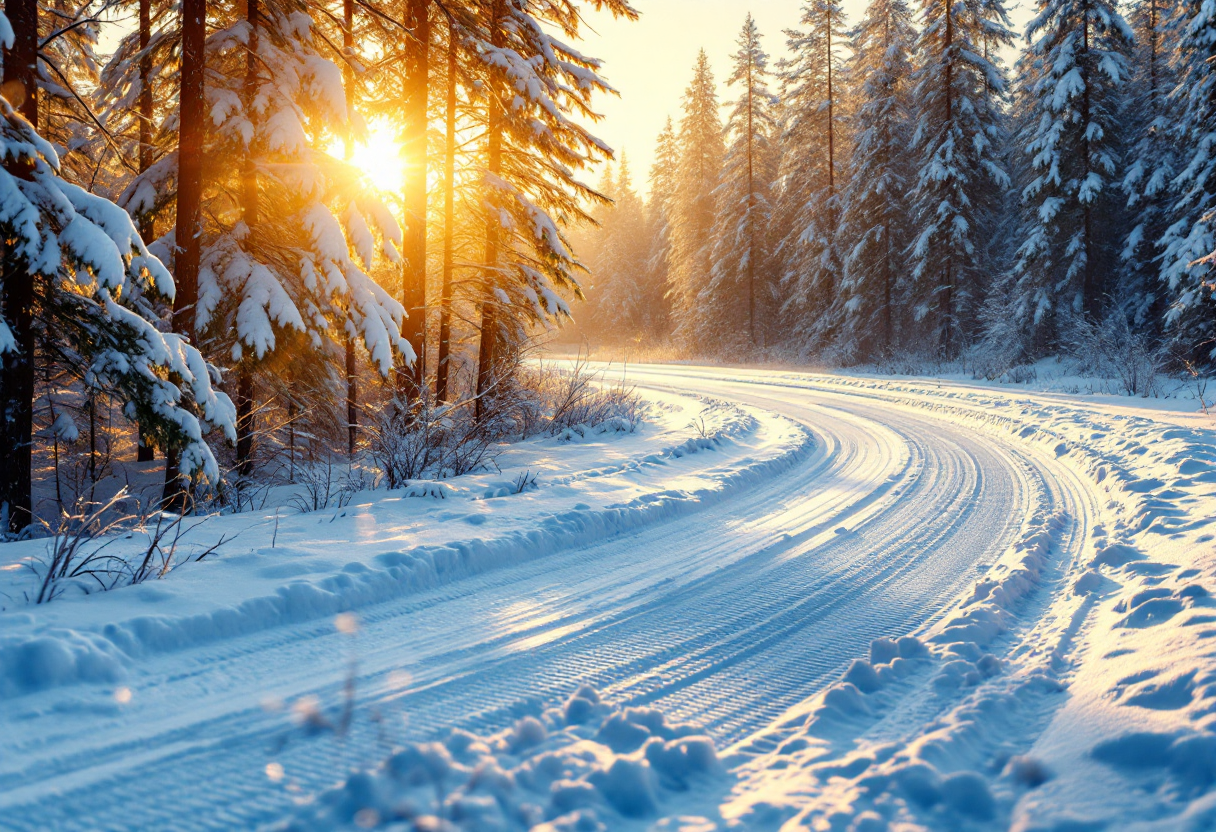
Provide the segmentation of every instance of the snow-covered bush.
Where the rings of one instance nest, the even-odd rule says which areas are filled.
[[[469,406],[436,405],[428,396],[410,408],[393,401],[374,414],[368,429],[369,439],[368,454],[384,485],[390,489],[404,488],[411,480],[425,476],[436,479],[462,475],[492,465],[502,432],[498,419],[493,416],[478,420]]]
[[[1078,373],[1113,380],[1118,388],[1112,391],[1125,395],[1149,398],[1164,395],[1163,380],[1169,368],[1171,358],[1166,348],[1147,335],[1133,331],[1122,313],[1115,312],[1095,324],[1079,316],[1071,318],[1066,335],[1067,351],[1077,366]]]
[[[643,419],[645,406],[641,398],[623,381],[611,384],[605,382],[602,374],[589,369],[588,360],[580,356],[569,368],[540,364],[522,369],[518,374],[513,407],[521,436],[525,437],[542,433],[556,435],[568,430],[634,432]]]

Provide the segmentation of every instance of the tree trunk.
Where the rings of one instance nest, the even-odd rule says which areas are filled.
[[[242,365],[238,378],[238,385],[235,399],[237,423],[236,421],[237,434],[236,457],[238,475],[243,478],[249,477],[253,470],[254,433],[256,425],[255,406],[254,396],[255,392],[254,378],[251,369]]]
[[[182,0],[182,16],[181,87],[179,99],[179,161],[176,227],[175,280],[176,288],[172,321],[174,333],[194,338],[201,246],[202,155],[206,128],[206,108],[204,94],[206,0]],[[166,476],[164,504],[168,510],[185,510],[187,494],[179,475],[177,448],[169,448],[166,455]]]
[[[757,346],[756,325],[755,276],[756,242],[754,176],[754,137],[753,66],[754,58],[749,54],[747,76],[747,128],[748,132],[747,155],[747,174],[748,196],[747,202],[749,246],[748,263],[748,276],[749,333],[753,348]]]
[[[949,358],[952,347],[953,287],[953,250],[947,249],[946,258],[939,276],[941,281],[939,288],[940,348],[944,358]],[[945,82],[945,126],[948,131],[953,118],[953,70],[951,49],[953,44],[953,22],[951,0],[943,0],[946,19],[943,54],[945,62],[944,72]]]
[[[355,345],[355,338],[348,333],[345,342],[345,368],[347,384],[347,425],[348,455],[353,458],[356,449],[358,426],[358,399]],[[353,63],[353,41],[354,0],[343,0],[344,22],[343,42],[346,59],[343,68],[348,118],[353,118],[356,101],[355,81]],[[353,136],[348,128],[345,143],[345,157],[349,162],[353,155]]]
[[[253,473],[254,435],[256,427],[253,369],[244,361],[239,372],[237,398],[237,435],[236,458],[238,475],[248,478]],[[248,239],[256,242],[259,219],[259,189],[254,147],[249,146],[242,167],[242,181],[241,200],[242,218],[248,230]],[[253,106],[258,90],[259,11],[258,0],[247,0],[247,20],[250,26],[243,95],[246,107],[252,118]]]
[[[475,416],[480,420],[486,413],[486,398],[493,389],[495,382],[497,343],[500,336],[496,312],[498,301],[495,290],[498,276],[498,265],[501,230],[501,221],[493,205],[496,201],[487,190],[488,211],[486,225],[485,268],[485,284],[481,305],[481,326],[477,380]],[[490,83],[488,93],[488,124],[487,177],[495,178],[500,174],[502,150],[502,107],[496,83]],[[501,23],[505,15],[504,0],[493,0],[490,24],[491,44],[500,48],[506,40]]]
[[[141,174],[147,171],[152,162],[151,133],[154,112],[152,92],[150,82],[152,67],[151,57],[144,53],[139,64],[139,74],[141,85],[139,100],[139,140],[138,169]],[[139,0],[139,42],[141,53],[148,49],[150,41],[151,0]],[[155,451],[150,438],[141,428],[138,432],[137,462],[149,462],[155,458]],[[155,238],[154,216],[150,211],[140,215],[138,222],[140,234],[145,244],[150,244]]]
[[[1086,202],[1083,206],[1083,255],[1085,260],[1081,293],[1083,315],[1091,322],[1096,322],[1100,314],[1100,294],[1093,262],[1094,244],[1092,233],[1092,202]],[[1081,144],[1083,181],[1087,180],[1092,168],[1088,127],[1091,115],[1091,91],[1089,17],[1087,8],[1083,13],[1083,47],[1078,63],[1081,69],[1083,89],[1081,109]]]
[[[0,510],[0,532],[18,533],[33,520],[31,465],[32,461],[35,339],[33,325],[34,279],[29,272],[29,264],[5,251],[0,266],[0,311],[15,341],[16,349],[0,356]],[[5,12],[15,35],[13,48],[5,52],[3,83],[6,95],[35,129],[38,123],[37,102],[37,35],[38,5],[36,0],[6,0]],[[4,167],[14,178],[29,179],[32,175],[32,165],[9,160]]]
[[[427,136],[429,43],[430,39],[429,0],[406,0],[406,27],[411,34],[406,42],[404,94],[404,152],[406,160],[403,200],[405,225],[402,276],[402,301],[409,317],[403,325],[402,334],[413,348],[416,358],[413,367],[401,373],[402,390],[408,400],[422,396],[425,368],[424,346],[426,329],[427,183]]]
[[[441,403],[446,402],[449,396],[452,284],[454,253],[454,173],[455,169],[457,97],[457,35],[454,21],[448,17],[448,51],[444,185],[444,226],[443,257],[439,339],[436,374],[436,400]]]

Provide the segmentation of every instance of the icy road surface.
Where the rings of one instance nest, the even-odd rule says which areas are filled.
[[[1098,490],[1056,452],[1007,432],[979,429],[987,404],[960,397],[947,408],[909,406],[907,392],[885,392],[883,386],[794,382],[789,374],[688,367],[629,367],[629,381],[660,402],[700,397],[732,403],[764,418],[793,424],[806,441],[784,464],[686,510],[667,512],[596,541],[572,537],[573,545],[535,557],[520,557],[399,597],[350,607],[360,623],[356,636],[338,632],[328,614],[132,658],[118,683],[37,684],[0,702],[0,829],[246,829],[282,817],[294,800],[331,784],[354,766],[375,764],[396,741],[434,736],[451,726],[489,732],[588,683],[614,703],[651,706],[702,725],[721,749],[736,743],[744,755],[760,759],[782,739],[777,720],[837,679],[877,638],[929,631],[1018,538],[1032,511],[1053,516],[1053,551],[1037,580],[1059,586],[1080,562],[1098,516]],[[313,736],[288,727],[291,703],[310,702],[337,714],[348,677],[354,680],[354,717],[346,737]],[[707,477],[718,451],[706,451],[660,484],[667,495]],[[1032,598],[1019,626],[1029,633],[1053,601],[1051,592]],[[359,545],[334,542],[327,557],[334,570],[355,557]],[[748,465],[774,450],[760,441],[745,449]],[[41,624],[34,616],[20,622],[33,635]]]

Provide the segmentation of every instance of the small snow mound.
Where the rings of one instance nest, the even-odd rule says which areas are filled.
[[[1025,526],[1019,539],[998,561],[987,577],[977,583],[970,596],[930,640],[938,643],[969,642],[984,646],[1010,627],[1021,603],[1040,582],[1057,538],[1065,524],[1065,515],[1058,513],[1036,513]]]
[[[413,498],[447,499],[456,496],[459,490],[449,484],[437,481],[420,481],[411,483],[402,490],[402,497]]]
[[[1011,758],[1005,766],[1004,774],[1016,784],[1025,788],[1032,789],[1044,784],[1054,776],[1050,769],[1038,759],[1032,757],[1019,755]]]
[[[874,668],[870,663],[863,660],[854,660],[844,675],[844,681],[851,683],[863,693],[872,693],[880,689],[882,684]]]
[[[703,780],[725,776],[713,742],[689,726],[668,724],[661,712],[643,708],[615,709],[601,702],[597,692],[583,686],[560,708],[550,708],[540,715],[523,717],[511,728],[486,738],[455,730],[444,743],[418,743],[399,750],[375,770],[354,772],[344,782],[296,808],[292,817],[276,828],[296,832],[384,827],[462,830],[605,830],[619,827],[624,820],[660,818],[668,800]],[[610,742],[626,736],[638,746],[627,754],[616,751]]]
[[[1099,549],[1089,565],[1094,568],[1105,566],[1116,568],[1124,566],[1131,562],[1143,559],[1144,555],[1131,546],[1120,543],[1114,543]]]
[[[125,666],[119,659],[120,651],[108,639],[95,634],[56,629],[52,629],[28,640],[17,637],[0,638],[0,698],[8,698],[58,685],[76,683],[114,683],[125,677]]]

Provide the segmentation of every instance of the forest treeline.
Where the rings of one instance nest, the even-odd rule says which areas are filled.
[[[1216,352],[1212,265],[1216,151],[1216,6],[1197,0],[1140,0],[1122,8],[1109,0],[1041,0],[1022,37],[1013,32],[1003,0],[926,0],[916,9],[903,0],[874,0],[851,28],[837,1],[807,0],[798,29],[785,32],[786,57],[773,62],[749,14],[730,63],[725,123],[708,57],[698,57],[679,118],[660,134],[645,202],[625,158],[609,169],[601,189],[615,198],[578,235],[593,276],[579,330],[592,340],[737,360],[772,353],[847,365],[896,361],[964,362],[992,377],[1050,354],[1081,350],[1087,341],[1153,355],[1156,366],[1212,367]]]
[[[563,231],[605,198],[580,180],[580,171],[612,154],[590,131],[593,96],[608,90],[595,61],[573,48],[586,8],[637,17],[625,0],[290,0],[6,0],[0,26],[4,55],[0,107],[0,230],[0,532],[20,533],[36,515],[35,485],[60,507],[92,488],[116,456],[165,457],[164,505],[180,510],[199,483],[230,488],[282,460],[367,441],[360,424],[390,408],[383,421],[412,429],[409,415],[441,403],[463,407],[476,430],[491,414],[531,328],[565,315],[578,292],[578,264]],[[349,162],[370,123],[389,126],[406,162],[401,193],[382,194],[377,172]]]

